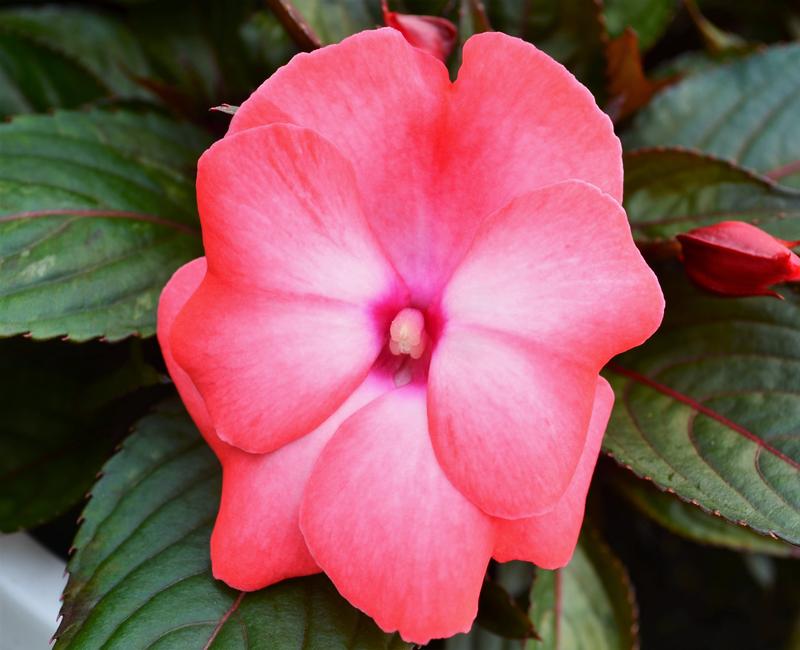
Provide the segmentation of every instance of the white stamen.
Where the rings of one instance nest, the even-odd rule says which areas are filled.
[[[390,332],[389,348],[392,354],[397,355],[408,354],[413,359],[420,359],[426,347],[427,337],[424,327],[424,316],[419,310],[412,308],[404,308],[397,315],[391,323]]]

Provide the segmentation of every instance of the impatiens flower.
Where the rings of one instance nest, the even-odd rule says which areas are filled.
[[[447,60],[455,44],[457,36],[457,30],[454,24],[445,18],[422,15],[410,15],[390,11],[387,2],[383,0],[382,5],[382,11],[385,25],[400,31],[411,44],[443,61]]]
[[[693,230],[677,237],[681,245],[683,262],[688,275],[696,284],[705,289],[722,295],[735,296],[752,296],[767,295],[781,298],[780,294],[768,288],[778,283],[800,280],[800,258],[789,249],[800,243],[781,240],[746,222],[727,221]]]
[[[635,247],[622,206],[621,146],[590,94],[559,64],[521,40],[493,32],[474,36],[465,46],[459,79],[452,84],[443,63],[413,47],[394,29],[360,32],[339,44],[298,56],[264,83],[234,115],[228,135],[209,149],[199,161],[197,193],[206,256],[179,269],[161,295],[158,335],[170,373],[189,411],[223,465],[223,492],[210,547],[214,576],[239,589],[254,590],[288,577],[324,571],[347,600],[374,618],[380,627],[418,643],[470,629],[488,560],[523,559],[551,569],[569,562],[582,520],[585,498],[613,400],[611,389],[598,373],[611,357],[643,342],[660,324],[663,306],[661,289]]]

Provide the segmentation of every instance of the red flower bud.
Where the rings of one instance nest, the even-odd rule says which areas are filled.
[[[683,262],[688,275],[700,287],[722,295],[733,296],[750,296],[767,295],[782,298],[780,294],[768,289],[772,285],[783,282],[800,280],[800,258],[789,249],[800,243],[781,240],[746,222],[729,221],[693,230],[677,237],[681,244]]]
[[[457,35],[457,30],[454,24],[447,19],[439,17],[403,14],[389,11],[386,0],[382,0],[382,8],[385,25],[400,31],[410,44],[434,56],[442,61],[446,61],[454,46]]]

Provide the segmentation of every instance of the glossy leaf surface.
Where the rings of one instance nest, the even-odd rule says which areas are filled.
[[[174,269],[202,252],[194,202],[193,174],[196,159],[208,139],[201,131],[153,114],[93,111],[89,112],[63,112],[45,116],[24,116],[0,127],[0,336],[29,332],[36,338],[67,336],[78,341],[98,337],[117,339],[133,334],[149,335],[154,333],[157,298]]]

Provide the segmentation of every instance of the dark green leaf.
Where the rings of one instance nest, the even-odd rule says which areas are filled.
[[[198,130],[152,114],[92,112],[86,113],[62,112],[47,116],[24,116],[0,127],[0,336],[28,332],[37,339],[65,335],[79,341],[102,336],[116,340],[135,333],[146,335],[154,333],[156,301],[163,286],[177,266],[202,253],[194,204],[193,176],[196,158],[208,139]]]
[[[289,0],[280,0],[283,5],[291,4],[323,45],[338,42],[352,34],[365,29],[370,29],[383,24],[382,18],[380,14],[380,3],[376,1],[362,0],[294,0],[290,4]]]
[[[594,532],[584,530],[580,542],[570,563],[562,569],[554,571],[539,570],[531,592],[531,618],[543,641],[529,641],[530,650],[632,650],[638,647],[638,633],[637,610],[632,587],[624,567]]]
[[[662,92],[637,116],[631,129],[623,139],[627,148],[658,146],[679,146],[696,148],[766,174],[787,184],[800,187],[800,129],[795,128],[800,110],[800,44],[770,47],[761,53],[692,76]]]
[[[631,473],[616,475],[613,484],[617,490],[639,509],[665,528],[672,532],[698,542],[736,550],[762,553],[782,557],[800,557],[800,549],[784,542],[769,538],[710,514],[667,493],[661,491],[644,481],[634,478]]]
[[[676,12],[678,5],[677,0],[604,0],[603,9],[609,33],[615,37],[621,35],[627,27],[634,28],[639,38],[639,46],[644,50],[649,49],[661,36]]]
[[[486,580],[480,593],[479,608],[477,622],[487,630],[504,637],[516,639],[524,639],[534,636],[534,628],[526,612],[519,606],[502,585],[492,580]]]
[[[605,76],[605,46],[607,38],[600,0],[500,0],[489,5],[489,18],[494,28],[523,38],[531,42],[570,69],[578,79],[593,91],[600,101],[604,100]]]
[[[458,45],[456,50],[456,54],[453,58],[451,73],[453,77],[457,76],[457,72],[461,64],[461,49],[466,41],[475,34],[492,30],[483,0],[459,0],[458,7],[458,20],[457,24],[458,32]]]
[[[659,266],[667,303],[665,321],[658,333],[645,345],[622,357],[609,374],[618,396],[604,448],[639,475],[651,477],[656,484],[725,517],[796,543],[800,542],[800,446],[795,425],[800,406],[791,378],[800,368],[800,331],[797,324],[800,294],[786,289],[787,301],[756,299],[718,299],[691,288],[678,264],[665,263]],[[626,156],[626,206],[637,240],[659,240],[700,225],[727,219],[749,220],[786,239],[800,238],[800,195],[725,162],[682,151],[656,150]]]
[[[514,639],[503,638],[488,631],[476,624],[469,633],[456,635],[448,639],[444,643],[445,650],[519,650],[524,646],[524,642]]]
[[[147,76],[150,70],[141,47],[125,27],[110,16],[78,8],[48,6],[36,8],[15,8],[0,10],[0,116],[45,110],[54,107],[71,108],[90,101],[109,96],[125,99],[144,99],[152,96],[135,82],[134,78]]]
[[[624,466],[714,513],[794,543],[800,543],[800,436],[796,425],[800,414],[800,293],[785,289],[786,301],[761,298],[734,299],[713,297],[691,287],[677,263],[665,263],[658,269],[668,308],[660,331],[645,344],[610,364],[608,375],[617,397],[603,447]]]
[[[212,0],[162,0],[131,7],[125,21],[139,37],[154,73],[143,82],[174,109],[198,119],[202,118],[212,106],[224,103],[240,104],[273,71],[276,64],[283,64],[291,53],[286,38],[274,28],[273,21],[257,18],[259,8],[263,11],[264,3],[257,0],[234,0],[227,2]],[[266,41],[279,35],[278,40]]]
[[[139,648],[279,649],[300,647],[317,650],[358,649],[363,650],[408,648],[395,636],[385,635],[366,617],[348,605],[325,578],[318,576],[287,581],[261,591],[247,594],[235,591],[212,578],[209,565],[209,537],[219,498],[220,467],[179,404],[169,403],[142,421],[120,451],[106,466],[84,513],[84,521],[74,543],[77,549],[69,564],[70,579],[66,589],[56,649],[104,650]]]
[[[707,51],[714,56],[721,56],[752,53],[759,45],[750,42],[734,33],[721,29],[707,18],[700,10],[694,0],[684,0],[685,5],[694,24],[701,36]]]
[[[625,205],[637,242],[667,239],[691,229],[725,220],[738,220],[753,223],[784,239],[800,239],[800,192],[787,189],[728,162],[688,151],[659,149],[634,152],[625,155]]]
[[[0,531],[9,532],[38,525],[57,516],[79,501],[90,487],[100,466],[132,422],[120,408],[119,398],[137,388],[154,384],[160,380],[158,374],[143,363],[132,345],[113,346],[97,344],[78,347],[13,339],[0,341],[0,411],[3,415],[0,424]]]

